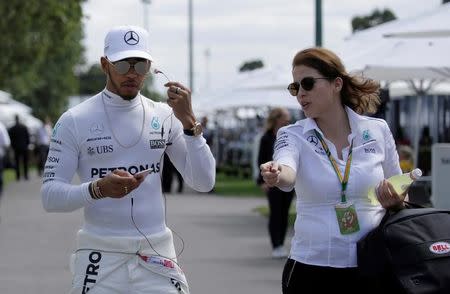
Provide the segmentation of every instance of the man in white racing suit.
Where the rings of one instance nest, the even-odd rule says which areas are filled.
[[[201,135],[201,125],[197,122],[191,106],[191,91],[178,82],[166,82],[168,99],[166,104],[153,102],[139,93],[153,60],[149,53],[147,30],[133,26],[122,26],[111,29],[105,39],[104,55],[101,59],[101,66],[107,77],[106,87],[103,91],[64,113],[54,127],[45,168],[41,192],[44,209],[49,212],[70,212],[83,207],[84,213],[84,223],[77,236],[77,251],[72,255],[71,266],[73,277],[71,293],[190,293],[184,274],[178,265],[172,234],[165,221],[165,205],[161,189],[162,158],[165,151],[186,182],[197,191],[208,192],[213,188],[215,180],[215,161],[205,140]],[[81,181],[80,186],[70,183],[76,172]],[[147,174],[136,175],[145,169]]]

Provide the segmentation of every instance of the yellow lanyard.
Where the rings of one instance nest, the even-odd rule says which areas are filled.
[[[343,177],[337,164],[335,160],[332,156],[330,151],[326,143],[320,133],[316,130],[314,130],[316,135],[319,139],[325,151],[334,170],[341,184],[341,201],[342,203],[346,203],[346,196],[345,192],[346,190],[350,172],[350,168],[352,160],[353,139],[352,139],[346,164],[344,175],[344,177]]]

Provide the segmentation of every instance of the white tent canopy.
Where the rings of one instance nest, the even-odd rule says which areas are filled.
[[[350,57],[345,61],[349,70],[362,72],[364,75],[374,79],[388,81],[423,79],[443,80],[450,79],[450,38],[423,38],[415,39],[393,38],[384,38],[378,42],[378,44],[371,49],[358,56]]]
[[[0,90],[0,107],[4,108],[5,107],[12,107],[17,111],[21,113],[31,113],[32,109],[28,106],[27,105],[17,101],[13,99],[11,94],[7,92]]]
[[[11,94],[0,90],[0,121],[5,124],[6,127],[10,127],[14,124],[15,120],[15,116],[18,115],[20,120],[27,126],[32,133],[42,126],[42,122],[31,114],[32,108],[24,104],[13,99]]]
[[[219,110],[225,109],[245,107],[275,107],[298,108],[300,107],[295,97],[291,96],[286,88],[288,84],[292,81],[291,71],[287,68],[276,67],[272,69],[268,68],[258,69],[253,71],[240,73],[229,86],[214,92],[207,92],[195,94],[192,100],[194,110],[203,113],[212,113]]]
[[[450,37],[450,2],[442,5],[437,9],[430,12],[427,12],[415,18],[408,19],[400,23],[394,24],[392,28],[387,27],[386,31],[383,35],[387,37]]]
[[[349,71],[362,71],[366,75],[375,79],[388,81],[418,79],[448,79],[450,75],[450,2],[439,6],[434,10],[421,15],[403,20],[394,20],[356,33],[349,37],[337,52],[342,58]]]

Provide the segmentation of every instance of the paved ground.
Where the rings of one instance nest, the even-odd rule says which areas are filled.
[[[169,226],[181,236],[185,243],[184,251],[179,259],[187,276],[193,294],[213,293],[218,294],[266,294],[281,293],[280,281],[284,261],[270,258],[270,247],[266,227],[266,219],[251,211],[255,207],[266,204],[265,199],[250,198],[220,197],[213,194],[199,194],[188,192],[181,195],[167,195]],[[38,293],[55,294],[66,293],[71,280],[68,265],[69,257],[75,246],[75,233],[81,225],[82,211],[61,214],[47,213],[42,209],[40,197],[40,179],[34,178],[29,181],[23,181],[10,184],[6,189],[0,204],[0,294],[33,294]],[[180,250],[180,242],[175,236],[177,249]]]

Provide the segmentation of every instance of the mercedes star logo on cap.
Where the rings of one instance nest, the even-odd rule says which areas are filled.
[[[124,41],[129,45],[135,45],[139,43],[139,36],[136,32],[132,31],[128,31],[124,36]]]

